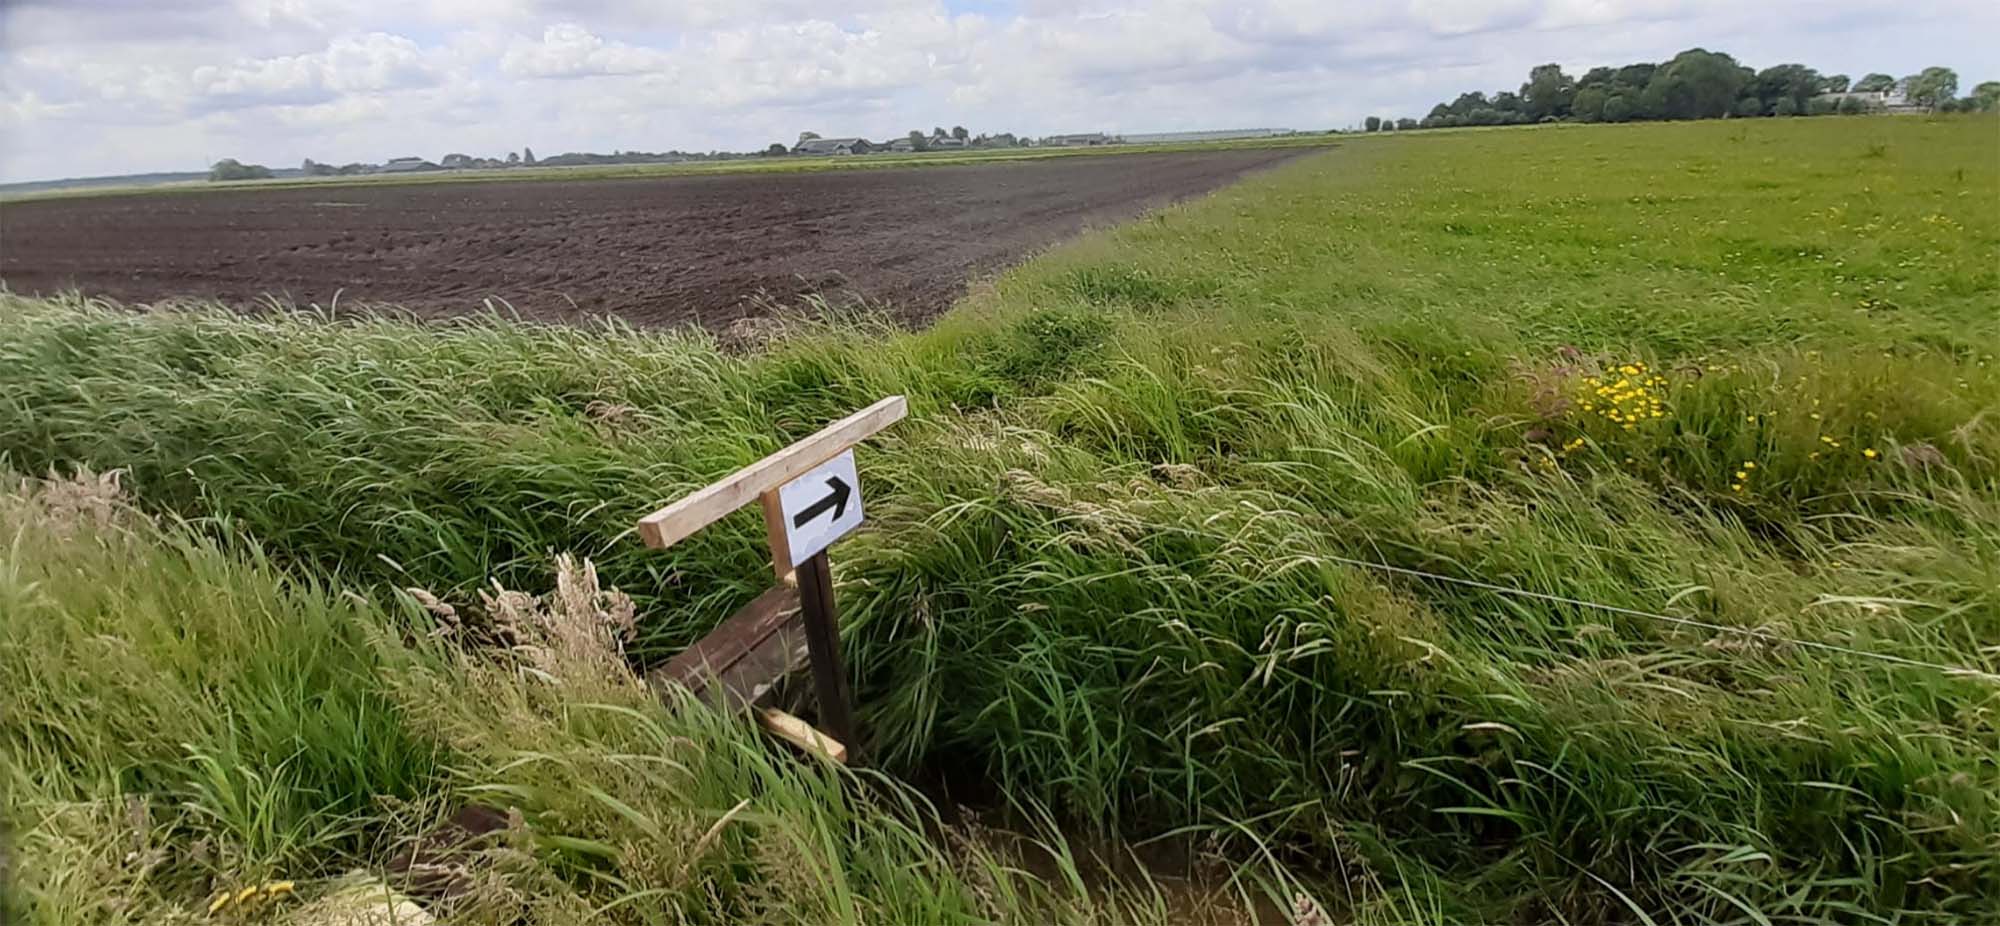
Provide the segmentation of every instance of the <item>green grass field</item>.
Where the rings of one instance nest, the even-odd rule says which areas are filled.
[[[866,318],[798,321],[766,351],[735,357],[698,335],[531,327],[495,320],[438,327],[110,307],[0,296],[0,455],[16,474],[118,471],[124,505],[73,480],[22,489],[0,507],[0,726],[20,910],[37,922],[161,920],[226,888],[294,877],[299,905],[463,800],[520,810],[466,921],[790,922],[1185,921],[1155,889],[1012,873],[998,849],[943,832],[900,786],[793,762],[738,725],[655,705],[626,678],[596,613],[513,622],[544,645],[516,653],[455,644],[406,587],[491,620],[481,589],[551,589],[558,553],[585,557],[638,607],[629,659],[655,661],[700,635],[767,582],[759,523],[747,512],[663,554],[630,534],[636,516],[884,394],[909,394],[913,415],[860,453],[872,529],[838,547],[834,561],[870,754],[883,772],[976,777],[1080,839],[1174,836],[1220,859],[1224,894],[1368,923],[1975,923],[2000,917],[2000,122],[1971,117],[1774,120],[1428,133],[1361,139],[1052,252],[989,282],[929,331],[900,334]]]

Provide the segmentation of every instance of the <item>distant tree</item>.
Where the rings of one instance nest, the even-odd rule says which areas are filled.
[[[1815,96],[1807,101],[1806,114],[1814,116],[1832,115],[1837,111],[1838,105],[1836,100],[1828,97]]]
[[[1849,76],[1842,74],[1823,76],[1817,89],[1818,93],[1844,93],[1848,91],[1850,83]]]
[[[1896,79],[1888,74],[1878,73],[1872,73],[1865,76],[1851,86],[1851,92],[1878,93],[1889,91],[1897,85]]]
[[[1606,122],[1615,123],[1627,121],[1632,117],[1633,112],[1632,107],[1625,96],[1621,94],[1607,98],[1602,106],[1602,120]]]
[[[1582,122],[1597,122],[1602,120],[1604,107],[1608,97],[1607,90],[1603,86],[1593,85],[1578,90],[1572,98],[1571,117]]]
[[[1854,96],[1845,96],[1839,101],[1837,109],[1838,113],[1844,115],[1859,115],[1868,112],[1870,107],[1862,98]]]
[[[1658,118],[1681,119],[1717,118],[1729,113],[1742,88],[1755,76],[1748,68],[1741,67],[1730,55],[1694,48],[1681,53],[1656,72],[1642,97],[1641,106],[1647,116]]]
[[[1771,107],[1771,115],[1783,117],[1800,115],[1801,109],[1791,96],[1780,96]]]
[[[1958,75],[1952,69],[1943,67],[1931,67],[1906,79],[1906,95],[1911,103],[1936,110],[1942,103],[1955,99],[1958,87]]]
[[[1468,119],[1475,110],[1483,108],[1491,108],[1491,104],[1483,92],[1476,91],[1462,94],[1449,106],[1450,113]]]
[[[1661,66],[1653,63],[1637,63],[1619,68],[1614,75],[1612,82],[1615,86],[1625,91],[1628,97],[1635,91],[1642,90],[1650,84],[1659,71]]]
[[[1500,91],[1491,98],[1491,107],[1500,112],[1506,113],[1525,112],[1525,104],[1521,97],[1513,92],[1505,91]]]
[[[1756,96],[1773,113],[1780,98],[1790,98],[1796,112],[1804,112],[1808,101],[1819,91],[1823,79],[1816,70],[1801,64],[1782,64],[1760,71],[1743,92]]]
[[[914,151],[926,151],[930,148],[929,137],[924,135],[920,130],[912,129],[908,135]]]
[[[1409,131],[1419,128],[1419,123],[1417,119],[1406,117],[1396,119],[1396,126],[1398,131]]]
[[[1986,81],[1975,86],[1971,91],[1967,99],[1973,104],[1973,108],[1978,111],[1992,111],[2000,107],[2000,81]]]
[[[519,153],[515,152],[509,152],[506,159],[506,163],[509,165],[519,165],[521,161]]]
[[[1519,96],[1525,101],[1525,110],[1530,117],[1537,120],[1552,116],[1560,118],[1570,116],[1577,83],[1562,72],[1559,64],[1549,63],[1532,68],[1527,82],[1520,87]]]
[[[788,154],[790,149],[786,146],[779,142],[772,142],[764,152],[767,156],[780,156]]]
[[[332,165],[319,163],[307,157],[301,164],[301,172],[307,176],[330,176],[339,173],[338,169]]]
[[[963,141],[969,140],[969,132],[964,126],[954,126],[951,130],[951,136],[956,139]]]
[[[524,147],[522,154],[521,163],[525,166],[531,166],[536,164],[537,160],[531,148]]]
[[[473,159],[462,153],[449,153],[440,158],[439,165],[446,168],[464,168],[472,165]]]
[[[1769,112],[1763,103],[1754,96],[1739,97],[1732,108],[1731,115],[1737,117],[1757,117],[1765,115]]]
[[[1371,133],[1380,131],[1382,127],[1382,118],[1370,115],[1364,121],[1364,130]]]
[[[948,134],[945,129],[940,126],[935,126],[930,137],[937,138],[946,137]]]
[[[798,136],[798,143],[803,143],[807,141],[822,138],[818,133],[809,131],[801,131]]]
[[[1577,80],[1576,86],[1579,91],[1583,89],[1593,87],[1601,89],[1610,87],[1615,81],[1618,69],[1609,67],[1599,66],[1587,71],[1582,77]]]
[[[226,158],[217,162],[212,166],[208,179],[215,182],[226,181],[269,179],[274,175],[268,167],[252,164],[244,164],[232,158]]]

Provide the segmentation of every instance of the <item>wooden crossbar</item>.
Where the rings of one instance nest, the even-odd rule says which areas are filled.
[[[806,438],[776,452],[722,480],[686,496],[640,519],[637,532],[648,547],[666,548],[731,513],[767,492],[773,491],[907,415],[907,402],[903,396],[891,396],[836,422]]]

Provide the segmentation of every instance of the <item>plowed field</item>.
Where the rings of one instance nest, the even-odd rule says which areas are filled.
[[[487,298],[502,300],[526,317],[551,320],[613,314],[639,325],[703,324],[716,329],[814,292],[838,303],[860,300],[884,307],[905,324],[920,324],[953,302],[969,282],[1090,226],[1120,221],[1175,200],[1208,192],[1247,172],[1293,157],[1296,150],[1232,150],[1190,153],[1108,155],[967,166],[484,183],[332,184],[316,187],[28,201],[0,207],[0,277],[18,293],[70,288],[132,302],[201,296],[252,308],[268,294],[303,305],[395,304],[432,318],[479,311]]]

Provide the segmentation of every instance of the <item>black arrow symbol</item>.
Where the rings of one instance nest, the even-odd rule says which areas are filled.
[[[798,513],[794,518],[794,527],[799,528],[828,510],[833,509],[833,519],[838,520],[844,513],[846,505],[852,493],[851,487],[837,476],[830,476],[825,480],[830,493],[816,501]]]

